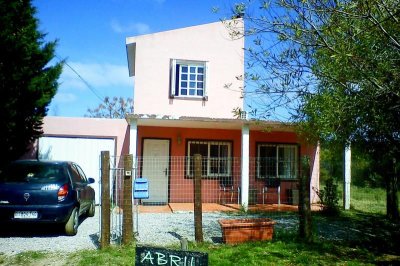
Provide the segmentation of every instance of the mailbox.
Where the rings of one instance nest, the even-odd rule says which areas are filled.
[[[149,197],[149,186],[147,178],[136,178],[134,182],[134,194],[133,192],[134,199],[148,199]]]

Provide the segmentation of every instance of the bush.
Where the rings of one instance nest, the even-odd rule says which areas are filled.
[[[338,191],[338,187],[333,178],[330,178],[326,180],[325,187],[321,190],[316,190],[316,192],[320,199],[320,203],[322,204],[322,210],[325,214],[330,215],[334,215],[338,214],[339,210],[338,202],[339,200]]]

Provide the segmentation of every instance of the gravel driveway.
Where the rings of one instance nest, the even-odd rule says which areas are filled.
[[[82,249],[94,249],[98,248],[99,225],[99,212],[97,208],[95,217],[82,219],[77,236],[65,236],[60,229],[47,226],[38,227],[26,226],[22,228],[12,230],[4,229],[0,234],[0,253],[7,255],[14,255],[26,251],[34,251],[71,252]],[[139,233],[137,237],[138,243],[159,246],[165,246],[173,244],[179,244],[180,237],[185,237],[190,241],[194,241],[194,214],[191,212],[184,212],[180,213],[147,213],[139,214]],[[218,219],[230,217],[226,214],[222,213],[203,213],[203,233],[205,241],[217,243],[222,243],[222,238],[221,231]],[[286,218],[278,222],[276,226],[292,227],[297,225],[297,218],[288,219]],[[136,229],[136,219],[134,219],[135,227]]]
[[[59,228],[55,228],[47,225],[39,227],[27,226],[17,229],[1,228],[0,235],[0,254],[13,255],[26,251],[72,252],[83,249],[97,249],[99,241],[99,210],[97,206],[95,217],[82,219],[77,236],[65,236]],[[179,245],[180,237],[185,237],[190,241],[194,241],[194,216],[193,212],[179,212],[177,213],[145,213],[139,214],[139,222],[137,239],[137,243],[142,244],[158,246],[168,246],[174,244]],[[318,237],[328,240],[353,240],[365,235],[365,228],[362,230],[357,229],[355,225],[322,218],[314,220],[316,228],[318,232]],[[222,239],[221,229],[218,220],[225,218],[233,218],[232,215],[214,212],[216,213],[203,213],[203,230],[204,240],[208,242],[221,243]],[[275,229],[292,230],[298,227],[298,218],[296,214],[291,215],[275,216],[273,218],[276,222]],[[121,216],[114,216],[111,220],[115,223],[122,222]],[[118,236],[120,232],[113,229],[112,236]],[[251,215],[243,216],[235,216],[235,218],[251,217]],[[136,215],[134,221],[136,231]]]
[[[7,255],[14,255],[26,251],[53,251],[72,252],[81,249],[93,249],[97,248],[96,243],[98,238],[99,226],[99,220],[98,209],[96,209],[96,215],[91,218],[86,218],[82,220],[76,236],[69,236],[63,235],[61,228],[47,225],[36,226],[28,225],[10,229],[6,228],[2,228],[0,235],[0,253],[3,253]]]

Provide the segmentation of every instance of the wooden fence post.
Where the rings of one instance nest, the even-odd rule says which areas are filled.
[[[124,171],[123,194],[123,223],[122,242],[124,245],[132,243],[133,238],[133,214],[132,209],[133,211],[132,204],[132,175],[133,155],[124,155]]]
[[[194,212],[195,234],[195,238],[196,242],[203,242],[202,218],[202,163],[202,156],[199,154],[195,154],[194,157]]]
[[[110,187],[109,183],[110,177],[110,156],[109,151],[101,151],[101,225],[100,248],[102,249],[108,247],[110,244]]]

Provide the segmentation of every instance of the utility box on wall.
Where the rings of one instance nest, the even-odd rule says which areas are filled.
[[[149,184],[147,178],[136,178],[134,182],[133,193],[134,200],[135,199],[148,199],[149,197]]]

